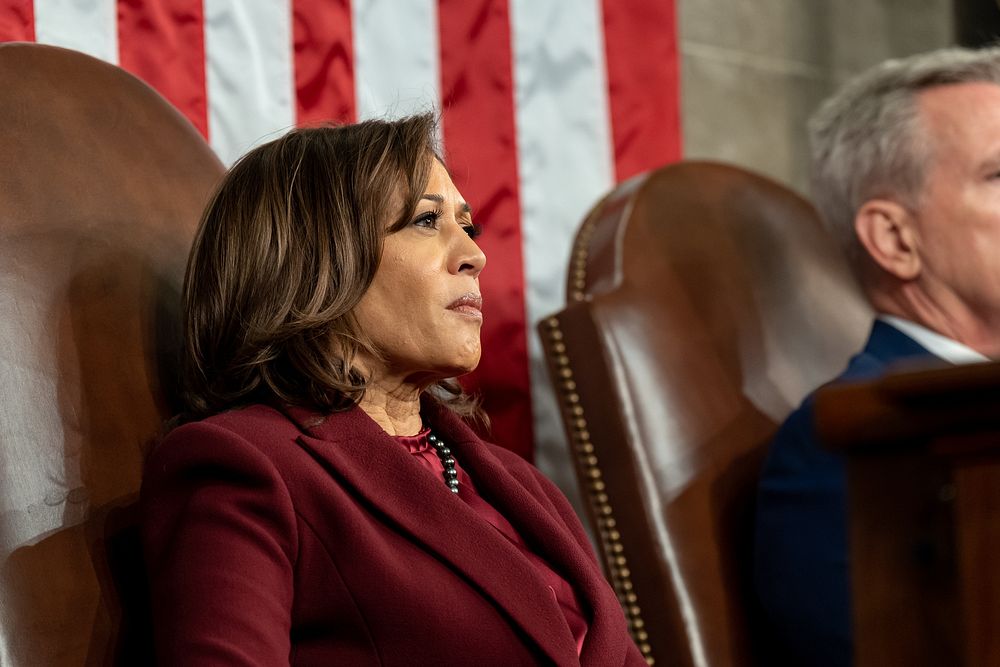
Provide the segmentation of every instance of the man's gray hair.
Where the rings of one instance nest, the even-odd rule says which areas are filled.
[[[916,96],[922,91],[940,85],[974,82],[1000,83],[1000,46],[977,50],[950,48],[883,62],[853,79],[823,103],[810,120],[809,131],[812,156],[812,194],[820,213],[856,268],[864,255],[854,230],[854,217],[863,203],[874,198],[888,198],[912,209],[918,208],[932,147],[930,137],[920,126]]]

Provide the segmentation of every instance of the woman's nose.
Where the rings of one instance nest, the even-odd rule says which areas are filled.
[[[486,265],[486,256],[474,239],[470,237],[466,228],[456,225],[456,242],[452,253],[451,270],[455,273],[469,273],[476,278]]]

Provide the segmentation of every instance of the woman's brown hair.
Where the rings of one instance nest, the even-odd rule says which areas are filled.
[[[184,286],[184,350],[182,368],[182,399],[190,419],[257,402],[303,405],[325,412],[345,409],[362,397],[366,380],[352,366],[359,349],[374,353],[352,314],[377,272],[384,235],[406,225],[425,189],[435,154],[435,121],[432,115],[418,115],[395,121],[372,120],[352,125],[297,129],[244,155],[227,173],[204,211],[188,262]],[[439,383],[440,394],[461,414],[476,414],[476,409],[454,380]]]

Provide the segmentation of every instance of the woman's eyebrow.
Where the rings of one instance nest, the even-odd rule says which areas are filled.
[[[444,196],[436,193],[424,193],[420,199],[432,201],[439,204],[443,204],[445,200]],[[472,215],[472,210],[470,205],[466,202],[462,202],[458,205],[462,212]]]

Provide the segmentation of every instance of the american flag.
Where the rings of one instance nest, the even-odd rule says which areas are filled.
[[[567,490],[573,486],[556,405],[533,330],[533,323],[564,305],[565,274],[573,235],[586,210],[616,182],[680,157],[676,12],[673,0],[0,0],[0,41],[34,41],[75,49],[118,65],[149,83],[188,118],[227,165],[251,147],[300,124],[321,121],[345,122],[432,110],[441,112],[441,138],[450,170],[485,231],[480,241],[490,261],[482,276],[485,310],[483,363],[466,385],[481,392],[493,425],[491,439],[535,461]]]

